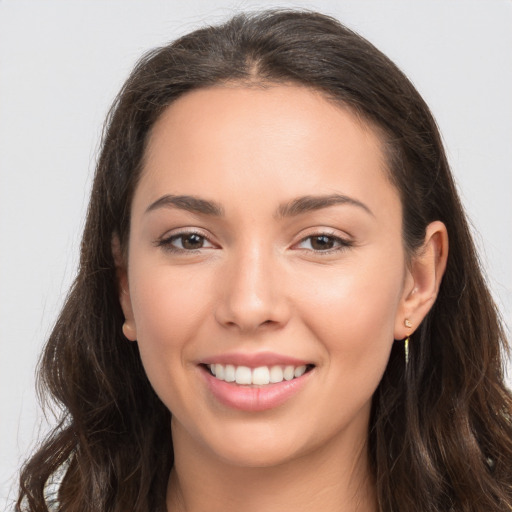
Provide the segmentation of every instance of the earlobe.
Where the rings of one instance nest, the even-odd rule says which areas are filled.
[[[112,253],[116,269],[116,273],[118,286],[118,295],[120,303],[125,319],[122,328],[123,333],[126,338],[131,341],[136,341],[137,337],[136,328],[131,301],[129,289],[127,266],[125,259],[122,253],[121,245],[118,236],[114,235],[112,238]]]
[[[427,314],[436,300],[443,275],[446,267],[448,252],[448,236],[446,226],[440,221],[434,221],[427,226],[424,243],[412,258],[405,284],[401,304],[397,313],[395,324],[395,339],[403,339],[413,333]]]
[[[122,329],[124,336],[130,341],[136,341],[137,337],[134,323],[132,322],[125,321],[123,324]]]

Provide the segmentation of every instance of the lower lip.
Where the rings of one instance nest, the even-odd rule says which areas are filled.
[[[214,377],[207,369],[203,367],[202,372],[205,377],[208,388],[213,395],[221,404],[234,409],[253,412],[269,410],[278,407],[286,402],[301,390],[308,380],[312,371],[308,371],[300,377],[278,383],[261,386],[255,386],[239,385],[235,383],[229,383]]]

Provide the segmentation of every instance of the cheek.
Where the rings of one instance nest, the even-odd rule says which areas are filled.
[[[298,281],[301,288],[294,291],[295,296],[300,297],[301,316],[309,329],[324,346],[329,355],[329,359],[339,359],[350,365],[363,365],[369,369],[375,367],[379,373],[384,370],[393,340],[395,318],[401,297],[404,274],[403,260],[396,257],[385,265],[373,264],[372,258],[358,260],[357,264],[334,269],[328,276],[309,274],[307,279]]]
[[[170,272],[168,268],[153,266],[150,271],[137,270],[130,277],[130,291],[137,333],[137,341],[142,361],[148,377],[154,389],[169,409],[175,409],[178,400],[185,400],[189,386],[182,381],[184,367],[190,359],[186,356],[194,347],[194,340],[203,322],[205,306],[200,300],[206,296],[200,292],[204,285],[201,281],[192,279],[186,271]]]
[[[398,256],[385,270],[372,258],[357,258],[357,264],[351,265],[348,258],[344,265],[328,268],[322,266],[303,272],[300,279],[294,274],[292,293],[295,298],[296,315],[301,321],[295,334],[297,339],[305,339],[316,346],[315,354],[319,354],[318,385],[313,396],[309,397],[311,402],[311,414],[301,418],[303,431],[324,432],[329,436],[353,427],[357,429],[366,429],[373,395],[386,368],[393,341],[394,321],[401,294],[404,268]]]
[[[204,310],[204,301],[207,296],[204,292],[205,283],[204,276],[200,278],[185,269],[175,269],[171,271],[168,266],[156,264],[138,269],[130,276],[130,292],[137,330],[138,338],[146,340],[150,343],[157,343],[167,345],[173,345],[182,343],[194,334],[194,323]]]

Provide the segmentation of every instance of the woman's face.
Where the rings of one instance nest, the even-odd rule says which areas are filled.
[[[394,338],[404,337],[399,328],[404,322],[403,305],[410,283],[401,236],[401,206],[397,191],[388,181],[378,137],[354,115],[326,100],[321,94],[300,86],[213,87],[186,94],[169,107],[154,126],[148,145],[143,173],[133,199],[127,273],[122,278],[125,292],[121,297],[128,336],[137,340],[145,369],[154,389],[172,413],[173,441],[192,443],[201,454],[242,465],[272,465],[332,446],[361,446],[365,442],[372,396],[384,372]]]

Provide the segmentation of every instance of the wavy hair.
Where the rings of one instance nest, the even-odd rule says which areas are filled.
[[[174,100],[192,90],[226,83],[297,84],[311,88],[355,112],[380,134],[392,182],[400,192],[403,208],[403,238],[405,250],[411,255],[423,242],[426,226],[435,219],[446,223],[451,249],[437,301],[412,338],[409,364],[405,367],[402,344],[395,343],[383,378],[374,395],[369,428],[369,450],[381,512],[501,512],[512,509],[512,398],[503,381],[504,361],[507,345],[495,305],[490,296],[452,178],[436,124],[425,102],[402,72],[373,45],[332,18],[309,11],[281,10],[237,15],[224,24],[197,30],[142,57],[114,102],[106,122],[83,237],[78,274],[46,346],[39,369],[43,394],[54,398],[62,413],[60,423],[23,468],[17,511],[43,512],[51,509],[68,512],[164,511],[166,486],[173,461],[170,414],[151,388],[142,366],[136,343],[128,344],[122,333],[123,316],[118,299],[118,283],[110,244],[115,233],[125,249],[129,231],[131,201],[139,178],[146,144],[155,121]]]

